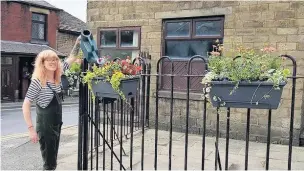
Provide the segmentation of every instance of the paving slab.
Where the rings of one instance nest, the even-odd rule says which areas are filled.
[[[31,170],[40,169],[42,165],[42,161],[38,144],[26,143],[27,137],[8,139],[2,140],[2,170],[9,170],[13,169],[18,170],[22,169],[27,170]],[[133,144],[132,167],[133,170],[139,170],[143,161],[145,170],[154,170],[155,154],[155,129],[145,129],[144,140],[144,151],[142,151],[142,135],[141,131],[134,132]],[[62,135],[58,157],[58,165],[57,170],[77,170],[78,126],[61,131]],[[187,169],[192,170],[201,170],[202,164],[202,139],[201,135],[196,135],[190,134],[188,141],[188,165]],[[229,151],[228,166],[230,170],[244,170],[245,166],[245,142],[243,141],[230,139],[229,144]],[[185,143],[185,133],[172,133],[172,143],[171,170],[180,170],[184,169]],[[266,143],[249,142],[248,170],[265,170]],[[101,138],[97,153],[95,148],[91,147],[91,142],[89,142],[89,169],[96,169],[97,164],[99,169],[103,169],[103,154],[105,157],[105,167],[107,170],[111,169],[111,150],[107,145],[104,152],[102,145],[103,142]],[[158,170],[167,170],[169,167],[169,149],[170,145],[169,132],[165,131],[158,131],[157,162]],[[270,153],[270,158],[269,162],[271,170],[287,170],[288,146],[285,145],[271,144]],[[214,170],[215,161],[215,137],[206,137],[204,168],[207,170]],[[304,148],[293,146],[292,170],[304,170]],[[123,148],[126,154],[122,153],[122,163],[126,170],[130,170],[131,150],[130,134],[127,139],[123,137]],[[117,155],[118,160],[113,156],[112,170],[120,170],[120,145],[116,138],[113,142],[113,152]],[[226,139],[219,138],[219,151],[222,167],[224,170],[225,162]],[[26,153],[28,157],[25,157]]]

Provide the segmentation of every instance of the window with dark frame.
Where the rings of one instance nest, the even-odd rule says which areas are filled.
[[[123,27],[119,28],[101,28],[98,33],[99,42],[98,43],[101,57],[102,56],[108,56],[112,58],[113,59],[117,57],[124,59],[128,56],[132,58],[133,59],[139,55],[140,49],[140,31],[141,31],[140,27]]]
[[[168,56],[173,59],[177,59],[190,58],[195,55],[207,56],[207,52],[208,53],[212,51],[212,47],[215,43],[216,40],[219,40],[222,44],[224,33],[223,29],[224,25],[224,17],[210,17],[206,18],[183,19],[179,20],[176,19],[172,20],[164,20],[163,40],[164,44],[163,45],[163,56]]]
[[[188,73],[187,64],[188,60],[192,57],[196,55],[200,55],[208,58],[209,53],[213,50],[213,45],[223,42],[224,32],[224,17],[220,16],[216,17],[187,18],[179,19],[167,19],[163,21],[162,51],[162,56],[166,56],[170,57],[173,62],[174,68],[173,74],[180,75],[184,75]],[[194,60],[191,65],[190,75],[203,75],[205,72],[205,66],[202,60]],[[174,91],[185,92],[187,89],[187,81],[186,77],[177,77],[179,76],[173,78],[173,87]],[[203,86],[201,83],[202,77],[190,77],[190,92],[202,92]],[[160,89],[162,90],[169,91],[171,90],[171,77],[162,77]],[[171,63],[165,60],[162,64],[162,74],[171,74]]]
[[[40,40],[45,41],[46,39],[46,16],[45,14],[33,13],[32,14],[32,39],[35,40]]]

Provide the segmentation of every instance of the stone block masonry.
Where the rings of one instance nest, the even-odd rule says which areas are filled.
[[[141,50],[144,51],[148,50],[152,57],[152,73],[156,73],[156,64],[162,53],[162,49],[163,45],[162,40],[163,35],[162,24],[163,19],[188,18],[200,17],[221,16],[225,16],[224,33],[224,46],[227,50],[241,44],[259,50],[265,45],[271,45],[279,50],[278,54],[288,54],[292,55],[296,58],[298,66],[298,76],[304,76],[304,55],[303,41],[304,29],[304,2],[300,1],[285,2],[255,1],[228,1],[191,1],[193,2],[185,1],[174,2],[166,1],[98,1],[88,0],[88,23],[96,40],[98,28],[118,27],[137,26],[141,26]],[[290,80],[283,95],[280,108],[273,111],[272,118],[272,142],[284,143],[288,142],[291,96],[291,80]],[[254,110],[251,115],[251,140],[258,141],[265,141],[268,121],[267,111],[259,110]],[[304,123],[300,121],[303,116],[303,80],[297,78],[296,92],[294,133],[295,143],[297,143],[301,127]],[[231,138],[243,139],[245,134],[246,111],[242,110],[231,110]],[[201,133],[202,129],[202,100],[196,100],[192,99],[190,109],[190,131],[194,133]],[[174,130],[179,131],[184,131],[185,123],[185,98],[181,99],[174,99],[174,112],[173,120]],[[170,101],[169,97],[161,96],[159,106],[160,127],[164,129],[168,129],[169,122],[169,113],[168,108]],[[213,109],[209,107],[207,113],[207,125],[208,133],[214,134],[215,130],[216,116]],[[155,99],[152,95],[155,91],[155,77],[152,78],[150,107],[155,106]],[[225,112],[221,116],[221,134],[225,136]],[[150,123],[153,123],[155,116],[155,110],[150,109]],[[290,68],[291,62],[287,61],[288,67]]]

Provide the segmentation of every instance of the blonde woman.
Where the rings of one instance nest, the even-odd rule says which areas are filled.
[[[23,113],[25,121],[28,127],[30,139],[34,143],[39,142],[41,154],[44,162],[43,167],[44,170],[55,170],[57,166],[57,158],[62,122],[62,106],[61,102],[62,98],[61,85],[61,76],[64,70],[68,69],[71,64],[78,59],[74,57],[79,53],[80,45],[80,38],[79,36],[70,55],[62,64],[59,58],[53,50],[46,50],[39,53],[35,61],[35,66],[31,82],[23,104]],[[31,104],[36,100],[36,131],[34,128],[31,117]]]

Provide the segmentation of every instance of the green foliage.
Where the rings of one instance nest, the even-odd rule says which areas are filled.
[[[125,60],[114,62],[106,62],[106,64],[101,67],[95,65],[91,68],[93,69],[87,71],[85,77],[84,75],[82,81],[84,84],[88,84],[88,88],[92,93],[92,97],[94,100],[95,96],[92,89],[92,83],[95,78],[100,77],[104,79],[103,81],[109,82],[111,85],[114,91],[115,91],[119,94],[122,99],[123,100],[127,100],[126,99],[123,93],[120,89],[121,81],[124,79],[128,78],[132,78],[133,76],[138,74],[138,72],[142,69],[139,67],[134,67],[134,65],[130,64],[130,61]],[[124,72],[124,69],[131,69],[133,74],[128,73]],[[99,81],[101,80],[96,80]]]
[[[211,81],[230,81],[235,83],[234,87],[230,94],[234,93],[237,89],[240,82],[247,82],[258,81],[261,83],[265,82],[269,82],[273,84],[273,89],[278,89],[280,84],[287,81],[287,77],[290,76],[290,71],[283,67],[283,60],[284,59],[272,54],[277,50],[271,47],[266,47],[259,52],[254,51],[253,49],[245,48],[241,46],[237,48],[237,57],[233,56],[223,56],[222,53],[223,46],[220,44],[216,46],[215,45],[213,50],[210,54],[208,61],[208,65],[209,71],[202,80],[202,84],[204,84],[208,86]],[[221,101],[219,97],[208,97],[214,99],[212,100]],[[269,94],[265,94],[263,98],[269,98]]]
[[[240,47],[237,49],[238,53],[238,57],[222,56],[221,53],[222,52],[212,51],[209,57],[208,65],[209,71],[206,76],[202,81],[203,84],[209,83],[211,81],[221,81],[225,80],[235,82],[236,84],[241,81],[249,81],[247,82],[256,81],[263,81],[272,82],[276,88],[281,82],[286,81],[288,76],[290,75],[290,71],[288,69],[284,69],[282,65],[282,59],[277,56],[272,54],[276,49],[269,47],[262,49],[262,53],[258,53],[251,49]],[[216,49],[222,49],[221,45],[218,45]]]
[[[80,73],[81,71],[81,65],[77,63],[73,63],[73,65],[72,63],[69,70],[71,71],[69,72]]]

